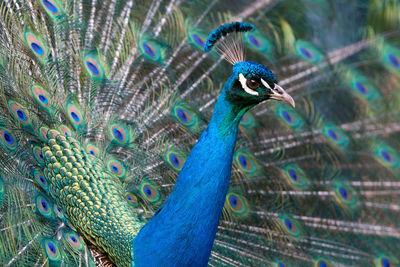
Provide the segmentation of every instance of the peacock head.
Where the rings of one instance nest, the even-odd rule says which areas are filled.
[[[228,100],[232,102],[238,102],[252,106],[264,101],[271,99],[286,102],[294,107],[295,103],[292,97],[281,87],[277,84],[277,80],[272,72],[265,66],[254,62],[246,61],[238,62],[233,65],[233,73],[230,79],[234,79],[232,83],[228,87],[226,92]]]
[[[233,73],[224,88],[227,100],[235,104],[239,104],[242,108],[247,109],[261,102],[271,99],[287,102],[294,107],[295,103],[292,97],[281,87],[277,84],[277,80],[274,75],[266,66],[250,61],[245,61],[245,56],[242,39],[242,33],[254,30],[254,25],[240,22],[233,22],[229,24],[221,25],[209,34],[207,41],[204,47],[205,52],[209,52],[214,47],[216,47],[216,52],[226,60],[233,65]]]

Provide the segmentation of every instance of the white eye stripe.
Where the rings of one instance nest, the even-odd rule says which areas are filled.
[[[272,89],[266,81],[264,81],[261,77],[261,81],[264,86],[269,89]]]
[[[260,94],[258,92],[251,89],[247,86],[246,82],[247,80],[242,73],[239,73],[239,80],[242,86],[242,87],[246,93],[257,96]]]

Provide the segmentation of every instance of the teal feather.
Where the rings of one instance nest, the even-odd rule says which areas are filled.
[[[400,74],[399,2],[394,0],[280,1],[158,1],[108,1],[23,0],[0,2],[0,266],[128,266],[132,264],[149,266],[204,265],[215,266],[399,266],[400,241],[399,185],[400,170]],[[257,97],[247,95],[237,77],[241,71],[248,77],[266,72],[263,66],[268,66],[268,86],[274,89],[274,83],[279,84],[296,102],[295,108],[281,102],[252,102]],[[242,44],[248,62],[236,63],[233,69],[215,50],[231,51],[229,40]],[[217,26],[226,25],[218,29],[208,43],[206,38]],[[204,53],[211,43],[215,52]],[[260,86],[254,90],[260,95]]]

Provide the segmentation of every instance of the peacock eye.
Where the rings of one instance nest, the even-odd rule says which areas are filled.
[[[246,81],[246,85],[251,89],[255,89],[259,87],[260,85],[260,80],[258,79],[252,78],[248,78]]]

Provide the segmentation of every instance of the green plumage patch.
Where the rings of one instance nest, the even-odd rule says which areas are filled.
[[[232,213],[243,216],[245,214],[249,211],[248,203],[244,197],[240,194],[236,192],[228,192],[228,194],[226,196],[226,205]]]
[[[280,120],[286,125],[296,130],[302,129],[303,124],[304,126],[304,121],[300,114],[293,108],[290,106],[282,104],[278,104],[274,105],[274,108],[277,115]]]
[[[164,60],[165,56],[166,49],[161,44],[154,40],[148,37],[143,36],[138,42],[138,47],[143,56],[148,59],[152,61],[160,62]]]
[[[50,113],[52,105],[52,100],[48,92],[39,85],[33,85],[29,88],[31,89],[31,94],[36,103],[42,108],[46,111]]]
[[[8,108],[11,114],[22,126],[26,128],[30,128],[32,127],[32,123],[29,112],[28,111],[25,107],[18,103],[12,100],[9,100],[8,103]]]
[[[324,127],[322,128],[322,132],[325,137],[330,143],[335,145],[341,148],[342,149],[346,148],[350,142],[350,141],[349,137],[345,134],[343,130],[331,123],[325,123]]]
[[[302,234],[302,230],[299,222],[290,216],[286,215],[282,215],[279,220],[282,228],[285,232],[293,237],[297,238],[301,236]]]
[[[298,189],[304,190],[304,189],[308,187],[309,183],[304,171],[297,165],[295,164],[291,164],[283,167],[284,172],[284,176],[288,184],[289,184]]]
[[[164,161],[167,162],[170,167],[177,171],[180,171],[182,168],[186,159],[186,154],[182,151],[175,148],[169,148],[164,155]]]
[[[44,9],[51,18],[58,18],[63,14],[62,11],[60,3],[56,0],[38,0],[41,4]]]
[[[399,165],[399,157],[397,153],[394,148],[383,142],[374,145],[373,148],[374,153],[379,162],[384,165],[393,168],[397,168]]]
[[[53,213],[52,209],[52,205],[44,196],[40,195],[39,194],[36,198],[35,205],[36,203],[36,211],[41,215],[47,219],[53,219],[54,214]]]
[[[259,31],[255,30],[256,31],[247,32],[245,33],[244,38],[246,45],[252,49],[256,51],[264,54],[268,54],[273,52],[273,46],[272,42],[262,35]]]
[[[204,49],[204,46],[206,42],[207,38],[207,34],[198,29],[193,29],[189,31],[188,36],[189,42],[195,47],[201,51],[205,50]]]
[[[356,193],[353,188],[347,185],[339,183],[334,186],[334,190],[335,194],[334,196],[336,201],[339,205],[350,207],[355,207],[357,204],[357,197]]]
[[[335,266],[333,265],[328,261],[325,259],[319,258],[314,261],[314,266],[317,267],[331,267]]]
[[[385,43],[383,47],[383,50],[381,54],[381,58],[385,66],[394,73],[398,75],[400,75],[400,49],[397,48],[387,43]]]
[[[386,267],[397,266],[398,263],[399,265],[399,261],[392,257],[382,254],[375,258],[374,263],[375,263],[375,267]]]
[[[200,130],[200,125],[201,127],[199,115],[188,105],[184,103],[181,102],[176,104],[172,107],[171,113],[173,118],[192,132],[197,134]]]
[[[127,170],[126,171],[126,167],[119,161],[115,159],[109,159],[107,163],[107,167],[110,172],[115,175],[119,178],[121,179],[125,179]]]
[[[80,108],[74,101],[70,100],[67,102],[66,109],[67,117],[73,127],[77,130],[78,130],[82,129],[85,125],[86,123],[82,112]]]
[[[314,45],[311,43],[304,40],[297,40],[295,44],[295,51],[297,55],[297,56],[304,60],[314,64],[322,62],[324,60],[324,56],[322,52]]]
[[[48,54],[48,49],[45,43],[39,36],[28,30],[26,30],[23,34],[23,38],[26,45],[33,54],[42,62],[46,60],[47,60]]]
[[[100,61],[99,56],[94,52],[90,52],[92,53],[87,53],[83,59],[83,64],[85,69],[90,76],[91,77],[96,80],[97,79],[101,79],[105,78],[105,71],[104,64]]]
[[[8,150],[13,150],[17,148],[18,144],[16,138],[16,136],[9,130],[5,128],[1,128],[0,126],[0,145],[4,148]]]
[[[241,150],[236,151],[234,154],[233,158],[235,163],[239,168],[240,170],[249,175],[256,175],[260,170],[259,164],[258,164],[256,159],[249,151],[239,149]]]
[[[112,123],[109,128],[109,134],[112,142],[120,145],[129,144],[132,139],[132,137],[128,127],[120,123],[116,122],[114,123]]]
[[[84,242],[81,236],[74,232],[65,232],[63,236],[65,240],[70,246],[72,248],[75,250],[79,251],[83,251],[85,246]]]
[[[145,182],[141,184],[139,188],[140,188],[140,193],[143,199],[144,199],[152,203],[155,203],[159,201],[161,197],[160,196],[159,189],[158,191],[157,187],[152,184],[148,182]]]
[[[131,207],[134,208],[138,207],[139,203],[138,205],[138,200],[136,196],[133,192],[129,192],[125,194],[125,198],[128,202]]]
[[[51,266],[61,266],[62,254],[60,253],[62,253],[59,247],[55,241],[51,239],[45,239],[42,241],[42,245],[45,252],[50,262]]]
[[[1,210],[5,202],[6,197],[5,192],[5,187],[3,179],[0,176],[0,210]]]

